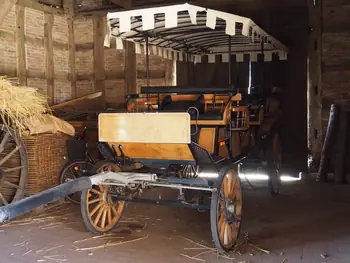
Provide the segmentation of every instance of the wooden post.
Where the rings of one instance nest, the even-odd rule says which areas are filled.
[[[124,71],[125,79],[125,94],[128,95],[126,94],[138,93],[137,86],[137,73],[136,60],[135,43],[128,41],[124,41],[125,47],[125,61],[124,59],[125,65]]]
[[[46,59],[46,73],[47,87],[47,91],[48,101],[50,105],[54,104],[55,100],[54,95],[54,71],[53,50],[53,42],[52,38],[53,20],[53,15],[51,14],[46,14],[45,12],[45,17],[44,38],[45,47]]]
[[[307,88],[308,96],[308,146],[314,163],[312,169],[317,169],[317,166],[320,161],[321,157],[320,155],[322,147],[323,130],[322,125],[322,48],[322,1],[307,0],[309,11],[309,22],[310,26],[313,30],[309,33],[308,54]]]
[[[325,139],[322,150],[320,164],[317,177],[317,181],[319,181],[323,182],[327,181],[327,170],[329,165],[329,161],[333,144],[334,144],[336,131],[337,127],[337,123],[339,112],[339,108],[334,103],[331,107],[329,120],[326,134]]]
[[[7,14],[10,10],[16,3],[19,0],[3,0],[1,1],[0,2],[0,26],[3,22],[3,21]]]
[[[76,59],[75,54],[76,50],[74,34],[74,26],[75,4],[75,0],[63,0],[63,8],[65,13],[67,17],[68,29],[68,49],[69,53],[70,69],[71,92],[73,99],[77,97],[76,78]]]
[[[75,54],[76,50],[74,34],[74,23],[73,18],[68,18],[68,46],[69,50],[70,70],[70,77],[72,94],[72,98],[76,98],[77,96],[76,75],[76,59]]]
[[[104,25],[103,18],[98,16],[94,16],[93,19],[93,24],[94,48],[93,52],[94,62],[94,87],[95,91],[102,91],[103,95],[103,99],[105,96],[105,81],[104,58]]]
[[[347,136],[348,116],[347,112],[343,109],[342,108],[339,117],[339,126],[336,138],[337,138],[336,143],[336,147],[334,167],[334,173],[335,183],[340,184],[344,183],[345,181],[345,162],[346,154]]]
[[[17,71],[18,81],[20,85],[26,86],[27,84],[26,64],[25,43],[24,21],[24,7],[22,6],[17,5],[16,8],[16,22],[17,28],[16,33],[16,37],[17,59]]]

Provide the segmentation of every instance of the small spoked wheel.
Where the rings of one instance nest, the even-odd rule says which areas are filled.
[[[28,157],[26,147],[24,142],[20,135],[13,129],[2,124],[0,124],[0,206],[7,205],[11,203],[19,200],[23,198],[28,178]]]
[[[89,173],[93,168],[94,167],[92,163],[85,161],[76,161],[70,163],[64,167],[61,173],[60,179],[60,183],[62,184],[76,179],[85,176],[87,176],[91,173]],[[81,196],[81,192],[80,191],[67,196],[68,200],[79,205]]]
[[[210,215],[212,237],[217,250],[221,252],[227,252],[233,248],[238,238],[241,224],[242,206],[242,202],[241,183],[237,171],[234,169],[222,168],[226,170],[220,173],[220,177],[219,188],[212,195]]]
[[[267,172],[269,177],[268,181],[268,185],[271,195],[275,196],[279,194],[280,194],[281,186],[281,181],[280,172],[282,165],[282,148],[278,134],[276,134],[278,133],[274,134],[271,142],[268,149],[267,154]]]
[[[84,223],[86,227],[89,231],[97,234],[101,234],[109,232],[115,228],[118,224],[122,216],[125,206],[125,201],[115,200],[112,195],[113,191],[113,186],[103,185],[94,185],[92,189],[88,190],[82,191],[81,198],[81,211]],[[104,162],[95,170],[97,174],[98,173],[106,171],[110,171],[117,172],[121,170],[118,165],[114,163],[110,162]]]

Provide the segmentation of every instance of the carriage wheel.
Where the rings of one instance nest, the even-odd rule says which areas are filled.
[[[89,175],[89,173],[93,168],[94,167],[92,163],[85,161],[76,161],[70,163],[64,167],[61,173],[60,179],[60,183],[62,184],[81,177]],[[67,199],[72,202],[78,204],[80,203],[81,195],[81,191],[77,192],[67,196]]]
[[[7,127],[0,123],[0,205],[6,205],[12,202],[22,199],[24,195],[25,189],[27,183],[28,171],[28,158],[26,148],[24,143],[22,139],[16,131],[11,128]]]
[[[84,223],[86,227],[89,231],[94,233],[101,234],[109,232],[115,228],[119,222],[123,213],[125,205],[125,201],[114,201],[111,192],[113,186],[101,185],[97,185],[92,188],[93,189],[82,191],[81,200],[81,211]],[[106,171],[119,172],[120,170],[119,166],[112,162],[106,162],[104,161],[96,165],[97,169],[94,170],[98,173]]]
[[[210,215],[211,223],[211,230],[214,243],[218,251],[223,251],[225,252],[231,250],[234,246],[238,238],[241,224],[242,207],[242,203],[241,182],[235,169],[226,169],[220,178],[219,187],[212,195]]]
[[[267,152],[268,174],[269,177],[268,184],[270,190],[270,194],[274,196],[280,194],[281,184],[280,172],[282,164],[282,147],[280,141],[279,134],[275,133],[270,144]]]

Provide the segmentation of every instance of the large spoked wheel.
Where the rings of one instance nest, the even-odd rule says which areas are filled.
[[[90,170],[91,172],[94,167],[95,166],[91,163],[86,161],[76,161],[70,163],[64,167],[61,173],[60,180],[61,184],[77,179],[81,177],[90,175]],[[80,191],[67,196],[68,200],[76,204],[79,204],[81,199],[81,193]]]
[[[267,153],[267,168],[269,178],[268,181],[268,185],[271,195],[275,196],[280,194],[281,188],[281,180],[280,173],[282,165],[282,147],[280,141],[279,134],[275,133],[269,146]]]
[[[113,186],[103,185],[97,185],[92,188],[93,189],[82,191],[81,198],[81,211],[84,223],[86,227],[89,231],[97,234],[101,234],[109,232],[115,228],[118,224],[122,216],[125,206],[125,202],[123,201],[114,200],[112,194],[113,190]],[[95,169],[96,173],[107,172],[105,171],[119,172],[120,170],[119,166],[112,162],[102,162],[96,165],[97,168]]]
[[[27,182],[28,174],[28,158],[26,148],[24,143],[22,139],[18,133],[14,130],[12,128],[6,127],[2,124],[0,124],[0,205],[6,205],[12,202],[22,199],[24,195]]]
[[[237,171],[234,169],[230,169],[226,168],[223,172],[219,172],[221,177],[219,184],[220,188],[212,194],[210,216],[212,237],[217,250],[223,252],[227,252],[233,248],[238,238],[241,224],[242,206],[242,202],[241,183]]]

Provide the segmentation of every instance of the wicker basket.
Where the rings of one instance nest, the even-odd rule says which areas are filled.
[[[28,163],[29,167],[28,172],[28,181],[26,191],[26,195],[31,195],[45,190],[58,185],[60,180],[59,181],[60,172],[66,161],[64,157],[67,157],[67,144],[66,142],[69,136],[61,133],[55,134],[43,134],[24,137],[23,139],[27,149],[28,155]]]

